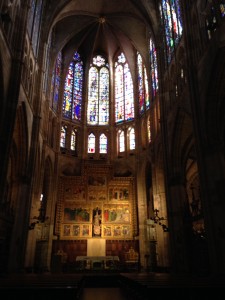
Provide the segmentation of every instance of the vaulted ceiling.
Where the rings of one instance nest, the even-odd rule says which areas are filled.
[[[46,36],[53,28],[54,38],[54,53],[56,56],[59,50],[63,50],[65,57],[70,61],[75,49],[79,51],[87,61],[94,54],[98,52],[107,55],[109,63],[120,48],[123,51],[132,65],[132,57],[134,48],[138,50],[146,61],[148,60],[148,48],[147,39],[149,32],[156,34],[158,30],[156,8],[156,0],[66,0],[49,0],[46,9],[45,17],[46,25]]]

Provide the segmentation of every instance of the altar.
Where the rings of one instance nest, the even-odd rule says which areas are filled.
[[[119,269],[119,265],[120,261],[118,256],[77,256],[76,259],[76,264],[83,270],[115,270]]]

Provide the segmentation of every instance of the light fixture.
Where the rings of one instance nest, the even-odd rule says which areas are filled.
[[[104,24],[106,22],[106,18],[102,16],[103,17],[99,17],[99,22],[100,24]]]
[[[160,222],[166,219],[164,217],[160,217],[159,215],[159,211],[158,209],[154,209],[154,217],[150,217],[150,219],[154,221],[154,223],[159,225],[162,226],[164,232],[168,232],[169,231],[169,227],[168,229],[167,225],[163,224],[164,223]]]
[[[49,218],[45,216],[46,210],[43,199],[44,195],[42,194],[41,193],[40,200],[40,207],[38,211],[39,211],[39,215],[38,216],[34,216],[33,219],[37,221],[32,222],[29,226],[29,230],[33,230],[34,229],[36,224],[41,223],[43,223]]]

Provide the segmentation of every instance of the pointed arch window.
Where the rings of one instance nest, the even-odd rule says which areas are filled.
[[[128,132],[129,134],[129,148],[130,150],[134,150],[135,148],[135,131],[133,127],[131,128],[130,128]]]
[[[43,0],[32,0],[31,3],[29,12],[28,17],[28,28],[27,26],[29,36],[32,42],[32,45],[35,55],[37,54],[38,45],[39,37],[40,26],[41,18],[42,14]]]
[[[124,130],[120,130],[118,134],[118,138],[119,152],[124,152],[125,150],[125,139]]]
[[[47,44],[46,54],[44,64],[45,73],[44,74],[43,87],[43,91],[45,92],[47,91],[48,83],[53,80],[54,73],[54,71],[51,79],[48,75],[49,73],[49,68],[50,54],[52,47],[52,32],[50,32]],[[49,98],[52,99],[52,98],[53,97]],[[52,93],[52,90],[51,91]]]
[[[225,0],[221,0],[220,3],[220,9],[221,17],[225,17]]]
[[[88,95],[87,119],[88,125],[108,125],[109,121],[109,72],[108,65],[106,62],[105,58],[100,55],[94,57],[89,70]]]
[[[88,136],[88,153],[95,153],[95,141],[96,139],[94,134],[92,133],[91,132]]]
[[[64,89],[64,94],[63,105],[62,109],[63,117],[69,119],[73,121],[75,120],[80,121],[81,119],[82,100],[83,86],[83,62],[78,52],[75,52],[73,58],[73,59],[69,66],[65,82]]]
[[[137,58],[138,76],[138,84],[139,102],[139,112],[140,114],[144,113],[147,109],[149,109],[150,102],[149,101],[149,95],[148,80],[147,76],[146,67],[145,67],[141,56],[140,53],[137,53]]]
[[[54,72],[52,78],[51,90],[52,108],[55,112],[57,111],[59,98],[59,89],[61,77],[62,65],[62,55],[61,50],[58,54],[56,61],[55,66]]]
[[[129,67],[124,54],[122,52],[118,57],[116,62],[115,63],[115,122],[117,123],[134,119],[134,100],[133,87],[133,83]]]
[[[28,15],[27,29],[30,39],[32,36],[32,31],[34,19],[35,13],[36,4],[36,0],[31,0],[30,7]]]
[[[74,151],[76,150],[77,140],[77,131],[76,129],[72,129],[71,134],[71,143],[70,148],[73,152]]]
[[[165,33],[166,52],[165,54],[167,58],[167,62],[170,63],[174,52],[176,47],[178,44],[181,38],[183,29],[182,24],[181,12],[179,2],[179,0],[162,0],[161,3],[160,8],[161,18],[163,22]]]
[[[152,91],[152,95],[153,99],[155,97],[158,90],[158,75],[157,58],[157,54],[155,44],[151,38],[150,39],[149,45],[150,53],[150,65],[151,81]]]
[[[66,143],[67,129],[67,125],[66,127],[65,125],[61,127],[60,143],[60,145],[61,148],[66,148]]]
[[[205,20],[205,23],[208,37],[209,41],[212,37],[212,33],[216,31],[217,25],[217,11],[216,9],[212,4],[210,8],[210,13]]]
[[[148,141],[150,144],[151,140],[151,130],[150,117],[149,117],[147,121],[147,131]]]
[[[99,150],[100,154],[106,154],[107,152],[107,137],[103,132],[100,136],[99,141]]]

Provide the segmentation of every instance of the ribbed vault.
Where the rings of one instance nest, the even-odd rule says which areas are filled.
[[[142,55],[147,65],[148,59],[148,48],[147,39],[149,32],[155,33],[158,29],[155,5],[155,1],[147,1],[123,0],[115,0],[111,1],[105,0],[80,0],[76,1],[57,1],[57,5],[52,3],[56,1],[49,1],[48,6],[48,16],[45,17],[49,27],[46,33],[47,35],[52,27],[54,35],[55,51],[53,55],[56,56],[59,50],[63,50],[65,56],[70,60],[71,56],[75,49],[79,51],[87,61],[97,52],[105,54],[109,61],[114,57],[118,49],[123,50],[127,58],[131,62],[133,48],[139,51]]]

